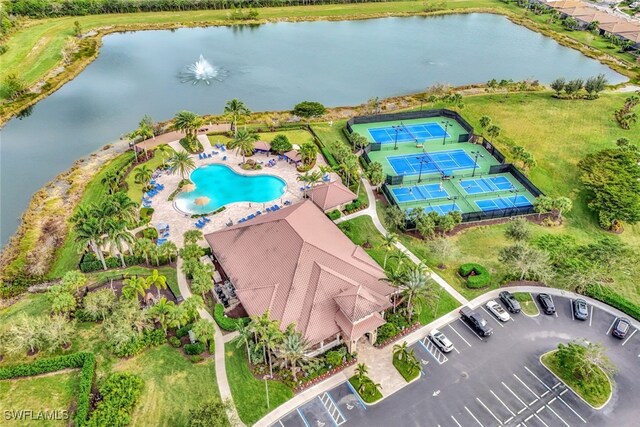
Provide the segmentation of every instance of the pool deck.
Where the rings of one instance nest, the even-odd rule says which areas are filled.
[[[258,171],[248,171],[241,169],[239,165],[242,161],[242,156],[236,155],[234,151],[228,150],[223,154],[227,156],[227,161],[222,161],[223,153],[202,160],[196,155],[191,155],[197,167],[209,164],[224,164],[236,172],[246,175],[272,174],[281,178],[286,182],[287,187],[282,197],[273,201],[265,203],[256,203],[240,202],[227,205],[224,211],[218,214],[210,216],[211,221],[200,230],[206,234],[225,228],[227,223],[232,219],[235,225],[238,220],[261,209],[264,213],[266,207],[276,204],[282,206],[285,199],[295,203],[302,201],[302,194],[299,188],[303,185],[296,179],[299,174],[294,165],[283,161],[278,161],[274,167],[266,167]],[[170,225],[170,234],[168,240],[172,241],[180,248],[183,244],[183,235],[185,231],[197,229],[195,225],[197,220],[177,210],[172,201],[167,200],[168,196],[176,189],[182,178],[178,175],[169,175],[163,174],[155,180],[166,188],[153,197],[151,206],[154,210],[151,225],[166,223]],[[202,144],[206,153],[210,153],[214,149],[205,135],[199,135],[198,138]],[[277,159],[277,156],[256,153],[251,159],[265,162],[269,159]],[[178,141],[173,141],[168,144],[177,151],[184,151]],[[319,165],[324,164],[324,159],[319,154],[314,170],[319,170]],[[337,175],[332,173],[331,180],[339,179]]]

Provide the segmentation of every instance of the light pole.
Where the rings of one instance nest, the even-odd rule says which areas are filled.
[[[399,126],[393,126],[393,127],[395,131],[395,137],[394,150],[397,150],[398,134],[399,130]]]
[[[458,198],[458,196],[452,196],[454,197],[449,197],[448,199],[453,201],[452,206],[452,210],[454,210],[456,206],[456,201]]]
[[[475,171],[477,167],[477,163],[478,157],[484,157],[481,153],[480,151],[473,151],[470,153],[474,155],[474,165],[472,175],[473,178],[475,175]]]
[[[418,159],[420,163],[419,175],[418,182],[419,184],[421,181],[421,177],[423,165],[424,163],[428,163],[429,161],[426,156],[422,156],[420,157],[416,157],[417,161]]]
[[[446,142],[447,131],[449,126],[450,126],[450,122],[448,120],[444,120],[440,122],[444,125],[443,146]]]
[[[514,188],[510,191],[513,193],[515,193],[515,194],[512,206],[511,213],[512,215],[515,211],[516,205],[518,193],[520,191],[516,188]]]

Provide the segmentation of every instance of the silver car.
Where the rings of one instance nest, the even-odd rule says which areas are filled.
[[[429,334],[430,339],[442,352],[447,353],[452,351],[454,347],[453,344],[443,333],[436,329],[433,329]]]
[[[494,300],[490,300],[490,301],[486,303],[486,308],[494,315],[500,320],[503,322],[507,322],[511,319],[509,314],[504,310],[502,306],[495,301]]]

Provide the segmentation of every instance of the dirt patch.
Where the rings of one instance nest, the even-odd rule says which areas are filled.
[[[544,287],[548,287],[547,285],[541,282],[535,281],[523,280],[520,280],[516,281],[512,281],[501,285],[501,287],[522,286],[531,286]]]

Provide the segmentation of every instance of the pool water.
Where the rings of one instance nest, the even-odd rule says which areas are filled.
[[[212,164],[197,168],[192,173],[190,178],[196,187],[194,191],[181,193],[174,199],[176,206],[180,211],[192,214],[204,214],[212,212],[228,204],[239,202],[250,202],[259,203],[268,202],[283,196],[287,184],[280,178],[267,174],[250,176],[240,174],[235,172],[227,166],[216,164]],[[206,205],[198,205],[194,202],[201,197],[206,197],[210,199]]]

